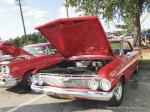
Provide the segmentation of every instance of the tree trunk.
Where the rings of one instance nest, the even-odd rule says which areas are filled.
[[[134,16],[133,25],[134,34],[133,39],[133,46],[136,47],[141,47],[141,29],[140,18],[140,14],[136,14],[135,18]]]

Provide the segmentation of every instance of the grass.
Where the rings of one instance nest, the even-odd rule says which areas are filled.
[[[142,49],[142,52],[143,60],[150,60],[150,49]]]

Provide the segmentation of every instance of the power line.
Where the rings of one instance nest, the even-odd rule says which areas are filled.
[[[24,19],[22,8],[22,6],[21,1],[23,0],[16,0],[17,4],[18,5],[19,5],[20,12],[21,16],[22,22],[24,33],[25,39],[26,37],[26,42],[25,42],[27,45],[27,40],[26,29]]]

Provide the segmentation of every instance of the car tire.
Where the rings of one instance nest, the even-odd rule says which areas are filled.
[[[114,91],[113,96],[110,101],[109,104],[110,106],[115,107],[119,106],[121,103],[123,98],[124,92],[124,86],[123,79],[120,79],[116,86]]]
[[[31,83],[32,85],[31,79],[33,75],[32,72],[29,72],[25,74],[22,81],[22,87],[26,90],[31,90]]]

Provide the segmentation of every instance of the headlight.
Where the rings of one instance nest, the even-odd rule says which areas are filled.
[[[111,89],[111,85],[110,81],[106,79],[102,79],[100,82],[100,86],[102,90],[107,91],[109,91]]]
[[[5,65],[1,65],[1,71],[3,75],[9,75],[10,74],[10,70],[9,66]]]
[[[89,88],[93,90],[97,90],[99,86],[99,84],[96,80],[92,79],[94,80],[89,80],[88,84]]]
[[[44,82],[43,81],[41,77],[39,77],[38,84],[38,85],[42,86]]]
[[[31,81],[33,84],[37,84],[39,79],[37,76],[33,76],[31,80]]]
[[[38,76],[33,76],[31,81],[32,81],[33,84],[43,85],[43,80]]]

